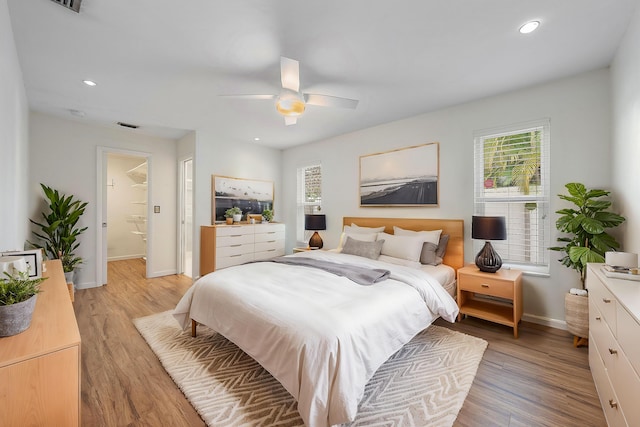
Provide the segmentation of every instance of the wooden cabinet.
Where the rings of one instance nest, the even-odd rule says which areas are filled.
[[[640,335],[640,282],[606,277],[602,270],[602,264],[588,264],[586,285],[589,291],[589,364],[608,425],[612,427],[621,426],[636,426],[640,419],[640,406],[637,401],[640,394],[640,343],[638,339]]]
[[[522,301],[522,272],[518,270],[508,270],[502,269],[495,273],[488,273],[482,272],[474,265],[468,265],[457,270],[457,300],[459,307],[459,321],[464,314],[512,327],[514,332],[514,337],[518,338],[518,325],[522,317],[523,310]]]
[[[250,261],[264,259],[284,255],[285,233],[285,225],[280,223],[268,223],[266,224],[240,224],[228,225],[224,224],[209,226],[201,226],[200,245],[200,276],[216,270]]]
[[[43,275],[49,278],[43,282],[29,329],[15,336],[0,338],[0,424],[10,426],[80,426],[80,335],[61,264],[59,260],[45,262],[47,271]]]

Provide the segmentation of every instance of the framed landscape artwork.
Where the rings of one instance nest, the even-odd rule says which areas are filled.
[[[408,147],[385,152],[362,156],[360,158],[360,207],[377,206],[438,206],[439,180],[439,143],[435,142],[421,145]]]
[[[274,192],[274,186],[272,181],[254,180],[221,176],[212,174],[212,224],[225,221],[225,211],[230,208],[235,207],[239,207],[242,211],[243,220],[246,220],[247,215],[261,215],[264,209],[269,209],[273,210]]]

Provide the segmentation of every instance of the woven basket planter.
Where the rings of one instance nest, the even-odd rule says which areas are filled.
[[[589,300],[588,296],[581,296],[568,293],[565,296],[565,317],[567,328],[567,330],[575,336],[583,338],[588,338],[589,332]]]

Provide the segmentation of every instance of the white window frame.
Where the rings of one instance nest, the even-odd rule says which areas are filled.
[[[296,238],[298,246],[306,246],[311,235],[311,232],[309,232],[304,229],[305,219],[305,214],[314,214],[321,213],[322,209],[322,166],[320,162],[314,162],[314,163],[298,167],[297,170],[297,199],[296,222]],[[320,168],[320,197],[312,201],[307,200],[306,195],[306,171],[317,167]]]
[[[503,268],[517,268],[529,274],[545,276],[549,276],[550,257],[549,253],[551,226],[550,217],[550,120],[547,118],[503,127],[482,130],[474,132],[474,215],[504,215],[507,223],[507,241],[491,241],[494,247],[503,260]],[[525,195],[518,191],[510,191],[488,197],[485,188],[485,140],[502,136],[524,133],[535,130],[541,130],[540,151],[540,181],[534,194]],[[533,228],[523,226],[520,215],[526,213],[526,204],[536,203],[529,217],[535,219],[537,234],[524,240],[513,237]],[[474,254],[482,248],[484,241],[473,240]],[[522,259],[529,257],[531,261]]]

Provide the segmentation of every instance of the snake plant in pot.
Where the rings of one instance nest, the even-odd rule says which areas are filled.
[[[39,231],[32,232],[40,241],[31,244],[35,246],[44,248],[49,259],[60,259],[68,282],[72,282],[73,273],[76,267],[82,263],[82,258],[75,253],[80,244],[78,237],[87,230],[87,227],[78,227],[78,222],[85,210],[88,203],[75,199],[72,194],[68,196],[41,183],[41,186],[48,201],[48,212],[42,212],[42,222],[29,219],[31,223],[39,227]]]
[[[605,252],[617,250],[621,245],[606,230],[622,224],[626,219],[622,216],[609,211],[611,203],[607,198],[611,192],[600,189],[588,189],[582,183],[569,183],[565,185],[569,193],[568,195],[559,195],[560,199],[570,202],[574,206],[556,211],[560,216],[556,222],[556,228],[565,235],[556,239],[564,246],[556,246],[549,249],[565,253],[559,261],[564,265],[577,271],[581,281],[581,288],[585,289],[585,279],[587,263],[603,263]],[[583,296],[569,293],[565,297],[565,317],[567,324],[567,329],[574,334],[574,345],[578,345],[580,338],[588,338],[588,299]]]

